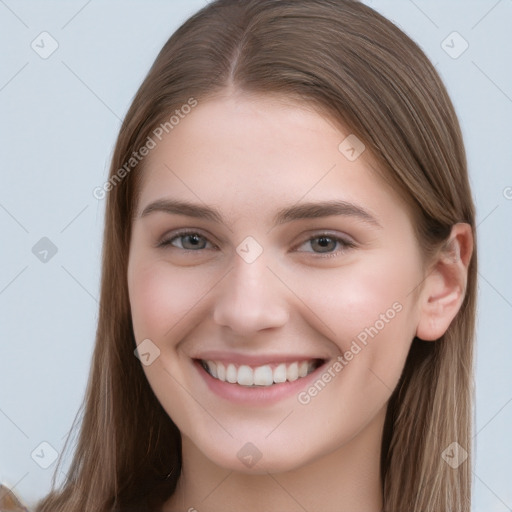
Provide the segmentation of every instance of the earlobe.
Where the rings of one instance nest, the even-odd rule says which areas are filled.
[[[434,341],[440,338],[446,331],[458,312],[463,302],[465,296],[469,263],[470,263],[473,250],[473,238],[471,226],[466,223],[458,223],[453,226],[449,240],[444,249],[438,255],[429,274],[425,280],[419,299],[420,316],[415,336],[425,341]]]

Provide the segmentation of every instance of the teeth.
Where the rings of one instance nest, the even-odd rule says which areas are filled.
[[[237,381],[237,371],[236,367],[232,364],[229,364],[226,370],[226,381],[230,383],[236,383]]]
[[[265,365],[253,368],[247,365],[242,365],[238,367],[231,363],[226,366],[224,363],[208,360],[201,363],[211,376],[224,382],[236,383],[242,386],[270,386],[276,383],[282,383],[286,381],[292,382],[298,379],[306,376],[316,368],[315,361],[309,361],[293,362],[288,364],[282,363],[273,368],[269,365]]]
[[[275,383],[281,383],[286,381],[287,376],[286,365],[283,363],[277,366],[274,370],[273,375],[273,379]]]
[[[210,373],[213,377],[217,377],[217,368],[215,363],[211,361],[207,361],[207,366]]]
[[[299,376],[298,371],[298,363],[293,363],[287,367],[287,380],[289,381],[293,381],[297,380]]]
[[[219,379],[219,380],[226,381],[226,369],[224,365],[215,365],[215,363],[210,363],[216,367],[216,374],[215,376],[212,372],[212,376],[213,376]]]
[[[262,386],[269,386],[273,384],[273,372],[270,366],[267,365],[255,368],[253,372],[254,376],[254,384]]]
[[[239,367],[238,371],[237,380],[238,384],[245,386],[252,386],[254,383],[254,374],[252,370],[249,366],[243,365]]]

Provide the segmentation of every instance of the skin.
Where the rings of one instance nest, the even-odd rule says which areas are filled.
[[[309,108],[269,96],[253,96],[229,90],[222,95],[201,103],[167,135],[147,157],[131,238],[128,279],[134,331],[137,344],[148,338],[160,349],[160,356],[143,369],[159,401],[183,434],[183,467],[177,490],[163,508],[165,512],[196,510],[200,512],[267,511],[379,512],[383,506],[379,470],[381,437],[387,402],[400,376],[413,336],[432,341],[443,335],[462,303],[472,246],[470,226],[458,224],[452,229],[452,257],[443,253],[426,269],[411,223],[411,213],[396,193],[375,174],[369,150],[352,162],[337,148],[349,133]],[[357,335],[374,324],[397,302],[402,308],[308,404],[299,403],[296,394],[264,407],[232,403],[210,391],[190,359],[203,351],[215,349],[238,354],[314,354],[331,362],[348,351]],[[355,216],[337,215],[272,224],[277,210],[296,204],[340,199],[358,205],[373,216],[378,226]],[[147,204],[167,197],[217,208],[225,222],[157,211],[141,216]],[[249,235],[264,249],[260,256],[248,264],[235,249]],[[258,448],[262,458],[250,468],[236,456],[248,441]],[[205,248],[184,250],[189,238],[172,238],[181,227],[197,232]],[[332,241],[323,250],[318,241],[325,232],[356,244],[349,248]],[[175,245],[156,247],[165,238]]]

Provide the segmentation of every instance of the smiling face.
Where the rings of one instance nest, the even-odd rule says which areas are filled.
[[[245,472],[284,471],[297,468],[337,450],[347,450],[368,432],[380,436],[386,404],[399,378],[421,314],[414,290],[425,274],[409,211],[395,192],[372,171],[368,150],[359,156],[350,150],[350,132],[344,133],[316,112],[272,98],[237,94],[201,102],[148,155],[132,230],[128,272],[128,285],[136,343],[147,339],[161,351],[152,363],[143,367],[153,391],[181,432],[185,444],[211,464]]]

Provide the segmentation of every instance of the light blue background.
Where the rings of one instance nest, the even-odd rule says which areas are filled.
[[[205,4],[204,0],[130,1],[32,1],[0,0],[0,44],[3,49],[0,70],[1,165],[0,212],[1,247],[0,256],[0,479],[30,504],[48,491],[55,464],[43,470],[30,456],[43,440],[60,452],[84,393],[97,322],[101,242],[104,202],[93,197],[92,190],[106,180],[111,151],[124,113],[160,48],[182,21]],[[471,179],[477,204],[480,270],[477,363],[476,463],[474,467],[474,511],[497,512],[512,511],[512,371],[512,340],[508,321],[512,317],[511,266],[512,172],[512,0],[446,1],[418,0],[375,0],[366,2],[394,21],[418,42],[436,65],[446,83],[460,117],[467,147]],[[47,30],[60,46],[48,59],[42,59],[31,47],[31,43],[42,32]],[[440,45],[455,30],[469,43],[469,48],[455,60]],[[40,238],[47,237],[57,246],[58,253],[44,264],[31,251]]]

